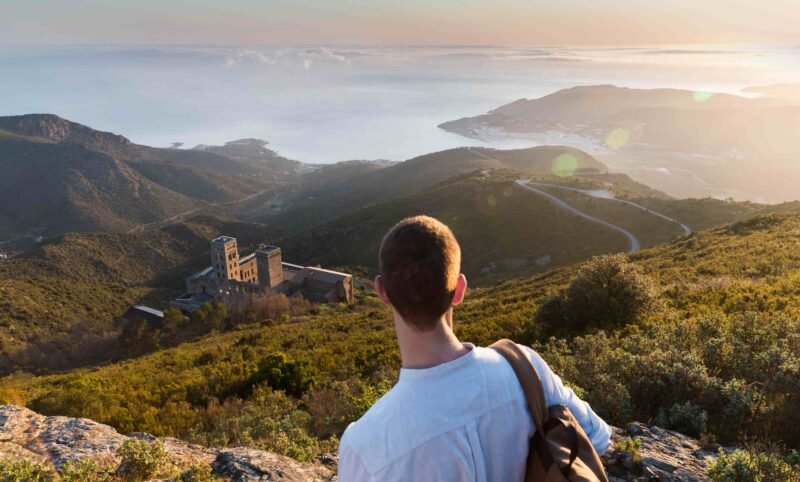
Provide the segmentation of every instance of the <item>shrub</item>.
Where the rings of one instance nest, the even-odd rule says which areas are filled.
[[[308,413],[296,408],[296,402],[281,391],[274,391],[264,385],[255,388],[251,397],[244,401],[233,397],[220,404],[213,399],[208,406],[203,426],[194,428],[189,435],[189,441],[211,446],[249,445],[304,461],[310,460],[316,455],[334,450],[338,444],[336,437],[331,437],[327,440],[321,440],[311,435],[312,420]]]
[[[227,316],[227,308],[225,304],[219,302],[207,303],[202,304],[200,308],[195,311],[191,314],[192,323],[208,329],[222,330]]]
[[[27,460],[17,461],[0,460],[0,482],[49,482],[57,480],[57,474],[52,468],[46,465],[37,463],[33,463]]]
[[[726,454],[722,448],[719,453],[719,457],[711,466],[708,471],[708,476],[715,482],[752,482],[795,481],[800,480],[800,470],[786,462],[779,454],[775,453],[754,452],[746,450],[737,450],[730,454]]]
[[[557,332],[580,332],[589,327],[600,329],[612,329],[636,322],[657,307],[659,295],[653,281],[641,272],[639,268],[626,260],[624,255],[611,255],[594,258],[582,267],[566,289],[546,300],[537,312],[536,319]]]
[[[631,459],[632,464],[637,464],[641,462],[641,456],[639,452],[643,442],[639,439],[633,439],[629,436],[622,439],[620,439],[615,442],[613,448],[621,452]]]
[[[285,294],[279,293],[268,292],[259,294],[251,293],[244,294],[240,293],[231,294],[226,299],[226,305],[228,306],[230,314],[230,321],[232,325],[238,325],[246,322],[276,320],[290,311],[290,303],[289,299]]]
[[[129,439],[119,448],[118,453],[122,459],[118,469],[118,473],[124,481],[136,482],[149,479],[154,477],[162,471],[167,463],[167,456],[162,442],[157,440],[152,442],[138,439]]]
[[[158,348],[161,334],[157,328],[150,326],[149,322],[139,317],[136,317],[125,322],[121,333],[119,339],[121,345],[128,348],[135,353],[142,353],[154,350]]]
[[[108,466],[104,467],[99,466],[92,460],[85,459],[74,461],[67,461],[59,470],[61,482],[83,482],[87,481],[100,482],[106,482],[112,480],[114,469]]]
[[[221,480],[220,477],[215,474],[209,465],[204,465],[196,464],[198,465],[193,465],[184,471],[178,476],[177,481],[182,482],[211,482]]]
[[[688,435],[699,436],[707,431],[707,413],[698,406],[689,401],[683,404],[674,404],[667,410],[662,408],[655,420],[656,424],[688,434]]]
[[[308,389],[314,381],[317,374],[315,369],[305,360],[292,360],[282,353],[273,353],[262,359],[257,372],[253,374],[249,381],[251,386],[265,383],[273,389],[282,390],[295,397],[301,397]]]

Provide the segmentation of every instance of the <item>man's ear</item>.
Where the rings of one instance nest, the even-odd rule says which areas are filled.
[[[457,283],[455,291],[453,297],[452,301],[452,305],[455,306],[461,304],[466,294],[467,288],[467,280],[464,274],[460,274]]]
[[[386,293],[382,278],[379,274],[374,281],[374,286],[377,293],[381,301],[386,305],[391,307],[392,306],[387,294]]]

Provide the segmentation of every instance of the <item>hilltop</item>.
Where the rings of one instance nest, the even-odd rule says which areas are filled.
[[[301,179],[302,185],[280,200],[284,208],[274,213],[266,213],[268,222],[281,226],[288,232],[297,232],[331,220],[367,206],[417,193],[438,183],[460,175],[478,170],[493,169],[512,169],[529,173],[552,173],[556,159],[563,155],[571,174],[577,172],[605,172],[606,168],[602,163],[580,150],[564,146],[544,146],[525,149],[501,150],[482,148],[457,148],[419,156],[396,164],[374,163],[346,163],[329,166],[319,171],[307,174]]]
[[[247,160],[199,150],[160,149],[137,145],[120,135],[100,131],[48,114],[33,114],[21,116],[0,117],[0,169],[4,174],[0,182],[0,242],[22,237],[32,238],[53,236],[64,232],[83,231],[122,232],[142,225],[158,222],[220,203],[227,203],[248,197],[265,190],[276,162],[286,170],[285,159]]]
[[[379,244],[386,231],[401,218],[418,214],[427,214],[435,217],[450,225],[462,245],[465,272],[471,280],[489,281],[552,268],[585,260],[594,255],[628,251],[627,239],[612,230],[568,213],[541,196],[527,192],[514,182],[526,175],[520,171],[494,170],[489,172],[476,172],[445,181],[412,195],[381,203],[374,204],[287,238],[283,243],[289,256],[309,264],[364,266],[375,271]],[[646,246],[666,242],[682,234],[679,226],[631,207],[587,196],[577,196],[574,204],[603,218],[630,227],[642,236]],[[555,183],[562,182],[559,178],[542,176],[538,179]],[[585,181],[595,187],[603,185],[598,182]],[[559,196],[570,198],[570,194],[558,193]]]

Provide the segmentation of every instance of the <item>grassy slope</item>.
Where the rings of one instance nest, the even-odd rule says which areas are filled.
[[[107,366],[36,378],[18,375],[0,381],[0,399],[31,404],[38,409],[91,417],[126,430],[145,430],[157,433],[185,434],[199,419],[208,400],[236,393],[264,356],[278,351],[309,360],[320,373],[319,384],[335,380],[372,380],[396,377],[399,360],[390,316],[373,295],[362,291],[354,308],[324,306],[292,323],[273,326],[252,326],[206,338],[146,356]],[[708,316],[720,317],[751,311],[798,319],[800,309],[800,213],[761,217],[705,232],[629,257],[654,279],[663,292],[665,309],[650,320],[652,328],[624,329],[609,338],[605,334],[576,343],[574,357],[562,357],[567,346],[553,339],[541,348],[546,359],[565,372],[566,380],[578,389],[602,415],[620,424],[626,420],[616,399],[606,399],[608,389],[635,382],[623,377],[643,363],[656,372],[641,379],[664,384],[660,402],[669,407],[669,397],[687,396],[686,387],[680,363],[703,358],[690,344],[695,338],[680,329],[695,329],[695,320]],[[471,291],[466,302],[456,310],[457,330],[461,338],[485,345],[500,337],[519,337],[530,328],[536,310],[548,294],[565,285],[574,275],[578,267],[566,267],[543,275],[506,281],[493,287]],[[791,365],[800,355],[795,334],[791,334],[781,353],[772,354],[786,360],[776,371],[791,373]],[[651,360],[668,348],[653,343],[672,343],[669,330],[676,330],[683,360]],[[773,372],[740,373],[746,380],[766,382]],[[590,350],[587,342],[609,345],[604,353],[581,352],[581,345]],[[647,389],[631,387],[633,400],[648,395]],[[637,416],[656,416],[645,407]],[[584,371],[574,365],[583,361],[590,364]],[[783,378],[784,390],[791,390],[791,382]],[[627,396],[625,390],[613,396]],[[773,338],[788,334],[772,333]]]

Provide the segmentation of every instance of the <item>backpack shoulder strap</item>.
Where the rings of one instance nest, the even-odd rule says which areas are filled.
[[[513,369],[522,388],[530,411],[536,426],[536,430],[543,431],[549,418],[549,414],[540,377],[524,351],[513,341],[506,339],[501,339],[494,343],[490,346],[507,360]]]

